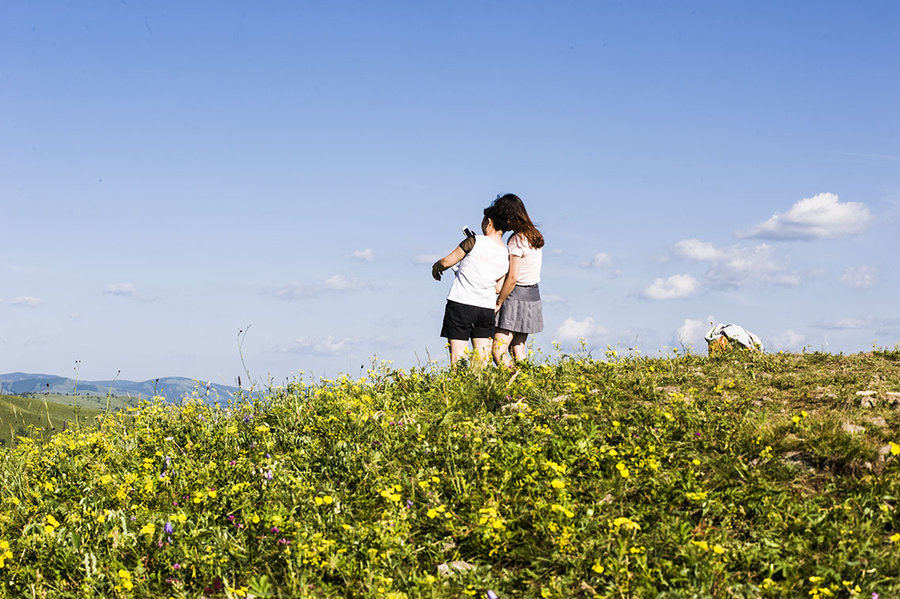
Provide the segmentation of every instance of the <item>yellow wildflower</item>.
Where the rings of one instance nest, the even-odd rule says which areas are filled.
[[[612,523],[613,527],[618,530],[622,529],[629,530],[641,530],[640,525],[627,517],[617,517]]]
[[[116,589],[123,588],[126,590],[133,590],[133,584],[131,578],[131,574],[127,570],[121,569],[118,572],[118,576],[120,580],[120,585],[116,585]]]
[[[11,559],[13,558],[13,554],[10,549],[10,546],[8,542],[3,539],[0,543],[0,568],[5,567],[5,560]]]

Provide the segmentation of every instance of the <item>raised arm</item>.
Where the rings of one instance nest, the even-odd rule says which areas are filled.
[[[440,281],[442,273],[462,260],[466,254],[462,247],[457,246],[452,252],[443,258],[435,262],[432,267],[432,275],[435,280]]]

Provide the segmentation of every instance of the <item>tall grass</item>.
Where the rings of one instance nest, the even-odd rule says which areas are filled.
[[[900,410],[900,357],[895,351],[853,355],[729,354],[717,359],[694,356],[597,360],[572,356],[521,366],[515,374],[502,369],[374,369],[364,380],[298,381],[222,409],[191,400],[177,407],[160,401],[97,419],[96,426],[68,430],[41,444],[25,438],[0,455],[0,595],[57,597],[465,597],[843,597],[900,596],[900,437]]]

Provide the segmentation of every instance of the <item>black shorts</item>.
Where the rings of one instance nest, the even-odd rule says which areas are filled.
[[[446,306],[441,333],[442,337],[454,340],[468,340],[472,338],[493,338],[495,327],[495,314],[493,309],[464,304],[448,300]]]

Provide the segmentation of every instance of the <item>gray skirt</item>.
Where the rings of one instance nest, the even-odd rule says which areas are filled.
[[[537,333],[542,331],[544,326],[542,312],[542,306],[538,284],[526,286],[516,286],[502,305],[496,320],[496,328],[516,333]]]

